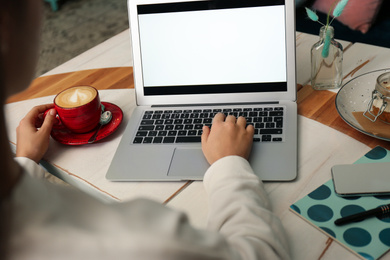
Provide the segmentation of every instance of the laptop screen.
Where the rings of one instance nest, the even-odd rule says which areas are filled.
[[[137,5],[140,49],[144,90],[144,95],[214,94],[218,93],[283,92],[287,91],[286,27],[284,0],[268,0],[256,1],[246,0],[232,1],[203,1]]]

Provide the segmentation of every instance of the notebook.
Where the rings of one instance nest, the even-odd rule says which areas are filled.
[[[257,126],[271,127],[276,125],[277,130],[256,130],[266,136],[256,135],[249,160],[256,174],[265,181],[289,181],[295,179],[297,174],[297,114],[296,91],[295,38],[295,9],[293,0],[232,1],[226,0],[197,1],[177,0],[129,0],[128,5],[133,57],[134,82],[137,107],[132,114],[122,138],[106,175],[107,179],[113,181],[162,181],[201,180],[209,165],[203,155],[199,136],[202,124],[211,125],[212,116],[219,112],[237,115],[254,115],[251,123]],[[175,123],[192,122],[192,125],[185,125],[177,127]]]
[[[390,196],[364,196],[342,197],[336,194],[334,188],[333,180],[331,179],[307,195],[290,206],[290,210],[329,236],[362,259],[378,259],[390,249],[390,229],[389,227],[390,219],[389,215],[383,218],[372,217],[358,222],[355,222],[341,226],[335,226],[334,221],[339,218],[388,204],[390,203]],[[354,163],[377,163],[390,162],[390,151],[382,147],[378,146],[370,151]]]

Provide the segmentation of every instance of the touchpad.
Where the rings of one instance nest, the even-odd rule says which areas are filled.
[[[206,170],[208,169],[209,165],[207,161],[204,156],[201,148],[176,148],[174,153],[168,173],[169,176],[182,176],[183,179],[190,179],[199,180],[203,179]]]

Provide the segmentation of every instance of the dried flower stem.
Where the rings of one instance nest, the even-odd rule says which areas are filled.
[[[325,25],[319,21],[319,18],[317,14],[313,11],[308,8],[305,7],[307,15],[311,20],[319,23],[324,26],[325,26],[325,38],[324,47],[322,52],[322,56],[325,58],[328,57],[329,53],[329,47],[331,38],[330,35],[328,28],[335,18],[340,16],[342,13],[349,0],[335,0],[328,12],[327,17],[326,23]],[[332,10],[333,10],[333,17],[331,21],[329,21]]]

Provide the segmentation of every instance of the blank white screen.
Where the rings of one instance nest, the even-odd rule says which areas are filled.
[[[286,59],[284,6],[264,6],[258,7],[182,12],[155,14],[145,14],[139,15],[139,23],[141,50],[144,86],[169,86],[215,84],[225,84],[267,82],[286,82]]]

